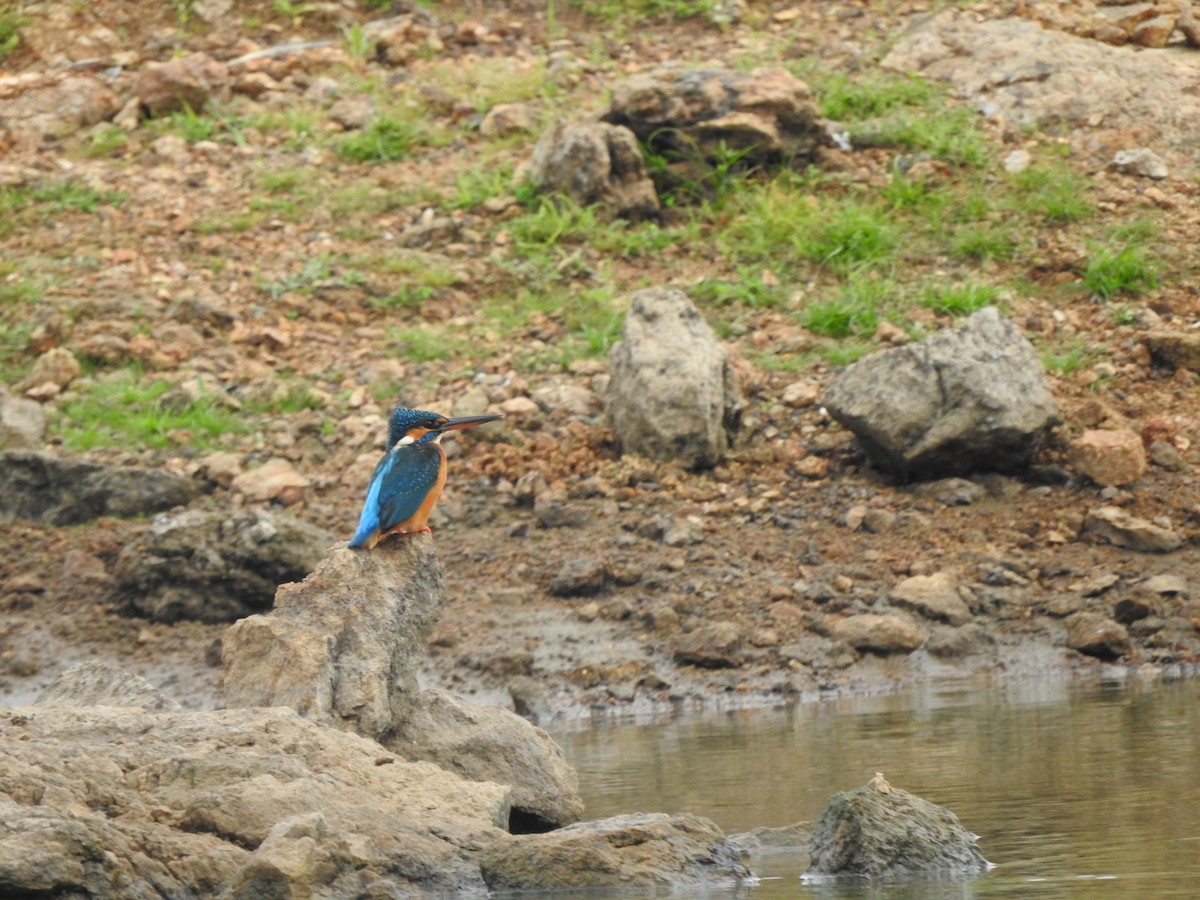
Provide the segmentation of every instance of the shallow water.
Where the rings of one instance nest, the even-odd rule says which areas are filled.
[[[757,886],[705,894],[714,898],[967,898],[980,897],[1155,898],[1200,896],[1200,682],[1133,681],[1085,686],[1055,680],[1015,683],[987,689],[942,688],[882,697],[803,704],[792,708],[696,716],[653,726],[599,725],[583,731],[552,731],[578,772],[589,819],[634,811],[691,812],[710,817],[729,834],[764,826],[783,826],[818,818],[831,794],[865,784],[878,771],[891,783],[952,810],[968,830],[979,833],[982,852],[997,868],[979,877],[947,881],[805,884],[798,877],[809,861],[800,847],[754,857],[753,868],[763,879]]]

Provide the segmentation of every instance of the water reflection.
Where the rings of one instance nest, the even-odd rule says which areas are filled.
[[[653,726],[606,726],[555,735],[578,771],[589,818],[634,811],[694,812],[713,818],[727,833],[816,819],[832,793],[864,784],[879,770],[892,784],[952,809],[967,828],[981,834],[980,847],[997,868],[987,875],[961,881],[803,884],[796,879],[808,861],[798,849],[757,857],[754,867],[765,881],[737,897],[905,898],[1038,897],[1192,897],[1200,878],[1200,682],[1076,686],[1051,680],[1013,684],[989,690],[956,689],[803,705],[785,710],[736,712]]]

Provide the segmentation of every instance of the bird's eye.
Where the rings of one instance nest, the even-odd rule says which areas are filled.
[[[435,429],[439,428],[447,423],[448,419],[442,416],[438,416],[431,421],[429,425],[430,429]]]

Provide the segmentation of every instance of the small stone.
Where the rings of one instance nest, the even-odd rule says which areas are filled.
[[[1018,149],[1011,152],[1004,157],[1002,161],[1002,165],[1005,171],[1014,174],[1022,172],[1028,168],[1032,162],[1032,155],[1029,150],[1022,149]]]
[[[538,122],[537,116],[533,108],[527,104],[519,103],[502,103],[495,106],[484,116],[479,126],[480,134],[485,137],[500,137],[532,132],[536,129]]]
[[[1133,516],[1118,507],[1107,506],[1087,511],[1083,528],[1083,533],[1099,541],[1141,552],[1168,552],[1178,549],[1183,543],[1182,537],[1173,530]]]
[[[794,382],[786,387],[781,396],[781,401],[787,406],[794,408],[805,408],[813,406],[818,402],[820,395],[820,388],[816,385],[806,382]]]
[[[983,499],[987,493],[985,488],[981,485],[964,478],[953,477],[918,485],[914,489],[914,493],[923,497],[930,497],[947,506],[968,506]]]
[[[1166,47],[1176,26],[1176,15],[1161,15],[1135,25],[1131,37],[1132,42],[1139,46],[1158,49]]]
[[[11,395],[0,385],[0,449],[36,449],[42,446],[45,430],[45,415],[41,405],[34,400]]]
[[[1094,612],[1082,611],[1069,616],[1065,621],[1067,632],[1067,646],[1084,654],[1106,660],[1114,660],[1128,654],[1131,646],[1128,632],[1124,626],[1106,616]]]
[[[676,637],[674,644],[673,657],[677,663],[705,668],[732,668],[741,665],[741,650],[745,637],[741,627],[730,621],[717,621]]]
[[[528,397],[520,396],[508,399],[499,404],[499,409],[504,415],[514,418],[527,418],[535,416],[541,411],[536,402]]]
[[[202,457],[199,461],[200,470],[205,477],[219,485],[227,488],[231,486],[236,478],[242,474],[241,457],[237,454],[226,451],[217,451]]]
[[[602,557],[575,557],[564,562],[550,583],[548,590],[552,595],[560,597],[570,597],[593,596],[606,590],[611,580],[608,564]]]
[[[885,654],[896,653],[908,653],[920,647],[925,642],[927,635],[921,627],[901,616],[886,614],[862,614],[850,616],[837,622],[832,628],[831,635],[858,650],[867,650]]]
[[[909,343],[911,339],[907,332],[889,321],[884,320],[879,323],[875,330],[873,337],[876,342],[892,346],[901,346]]]
[[[1119,583],[1121,579],[1119,575],[1109,572],[1100,572],[1092,575],[1083,581],[1074,583],[1068,586],[1070,590],[1078,592],[1086,597],[1099,596]]]
[[[704,530],[697,524],[685,518],[679,518],[671,521],[664,530],[662,536],[662,541],[666,546],[675,547],[691,546],[704,542]]]
[[[965,624],[972,616],[970,609],[959,594],[957,580],[949,572],[939,572],[928,576],[913,576],[898,583],[889,593],[889,599],[897,605],[914,611],[926,618],[958,626]]]
[[[1147,448],[1147,456],[1150,462],[1159,467],[1174,472],[1184,472],[1189,468],[1187,463],[1174,444],[1159,439],[1150,443]]]
[[[53,385],[56,389],[55,394],[68,386],[80,373],[81,365],[70,351],[62,347],[55,347],[40,355],[34,363],[28,375],[14,386],[15,392],[28,394],[32,396],[36,393],[44,393],[42,389],[47,385]]]
[[[1188,596],[1188,580],[1183,576],[1171,574],[1160,574],[1149,578],[1136,587],[1138,591],[1151,594],[1169,596]]]
[[[1154,359],[1173,366],[1190,370],[1194,372],[1200,372],[1200,332],[1153,330],[1139,336]]]
[[[1136,481],[1146,470],[1147,464],[1145,451],[1141,438],[1136,432],[1127,429],[1109,430],[1094,430],[1088,429],[1071,444],[1068,450],[1068,458],[1072,466],[1078,471],[1100,485],[1123,485]]]
[[[1156,153],[1145,148],[1118,151],[1113,157],[1112,166],[1115,170],[1122,173],[1160,180],[1166,178],[1169,172],[1165,163]]]
[[[799,476],[810,480],[823,479],[828,475],[829,467],[829,462],[827,458],[816,456],[808,456],[795,462],[792,467]]]
[[[289,461],[281,458],[273,458],[258,468],[249,470],[235,477],[231,483],[232,489],[257,502],[277,501],[285,505],[291,505],[301,500],[305,490],[311,486],[310,480],[299,473]]]

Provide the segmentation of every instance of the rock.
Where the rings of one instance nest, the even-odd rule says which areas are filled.
[[[1048,127],[1098,121],[1115,130],[1135,126],[1168,141],[1191,141],[1192,123],[1200,117],[1200,71],[1191,63],[1160,54],[1143,53],[1048,29],[1022,18],[981,18],[968,11],[949,9],[927,17],[900,36],[882,61],[883,67],[952,83],[956,96],[992,108],[1010,122]]]
[[[241,457],[237,454],[226,451],[216,451],[198,459],[198,463],[202,474],[211,481],[228,489],[242,472]]]
[[[1186,597],[1189,593],[1187,577],[1171,574],[1161,574],[1148,578],[1137,587],[1138,592],[1161,596],[1173,596]]]
[[[72,74],[64,77],[47,75],[33,78],[10,86],[16,90],[15,95],[6,94],[0,106],[0,135],[6,135],[18,149],[35,149],[48,139],[58,139],[111,118],[121,109],[121,100],[99,79],[83,75]]]
[[[1159,439],[1150,443],[1146,449],[1148,461],[1159,467],[1174,472],[1183,472],[1188,470],[1188,464],[1174,444]]]
[[[701,625],[694,630],[675,636],[672,654],[676,663],[704,668],[734,668],[742,664],[742,649],[745,639],[744,630],[737,624],[730,621],[718,621]]]
[[[1006,172],[1016,174],[1024,171],[1028,169],[1033,159],[1032,154],[1027,150],[1022,148],[1009,152],[1002,160],[1002,165]]]
[[[520,103],[501,103],[491,108],[481,121],[479,127],[480,134],[485,137],[501,137],[533,132],[538,124],[535,109],[528,104]]]
[[[483,876],[492,891],[527,890],[566,890],[590,887],[618,889],[623,893],[635,888],[670,888],[680,893],[703,892],[721,885],[728,887],[752,876],[745,863],[743,852],[727,841],[717,825],[700,816],[636,813],[568,826],[545,834],[522,837],[507,843],[498,843],[487,850],[482,865]]]
[[[4,387],[0,385],[0,450],[9,449],[35,449],[42,446],[45,429],[45,416],[41,405],[37,402],[10,394]]]
[[[1131,648],[1130,640],[1126,627],[1102,614],[1088,611],[1080,611],[1069,616],[1065,621],[1067,632],[1067,646],[1084,654],[1106,660],[1114,660],[1128,654]]]
[[[161,116],[187,107],[197,112],[203,110],[210,100],[226,101],[230,94],[229,70],[225,64],[202,53],[195,52],[186,56],[170,59],[166,62],[149,64],[138,76],[134,85],[136,96],[151,117]]]
[[[610,379],[606,399],[607,415],[624,453],[635,453],[657,460],[675,460],[692,469],[716,466],[728,448],[741,420],[742,397],[726,350],[686,294],[676,289],[648,288],[635,295],[620,338],[610,352]]]
[[[673,517],[667,522],[661,536],[662,544],[671,547],[678,547],[691,546],[702,543],[704,539],[704,533],[701,526],[687,518],[679,517]]]
[[[859,659],[858,654],[844,643],[814,634],[803,634],[795,641],[779,647],[779,655],[786,659],[794,660],[808,666],[819,668],[842,669],[847,668]]]
[[[582,205],[598,204],[610,209],[614,215],[634,220],[656,217],[660,208],[660,202],[634,134],[626,128],[598,122],[570,123],[558,122],[538,140],[525,175],[528,183],[543,193],[562,193]]]
[[[883,877],[916,873],[981,873],[991,868],[977,846],[977,837],[966,830],[952,812],[905,791],[891,787],[878,773],[870,784],[853,790],[835,794],[812,829],[809,848],[811,859],[808,874]]]
[[[0,453],[0,521],[23,519],[51,525],[69,525],[89,521],[101,516],[128,517],[153,513],[189,502],[197,492],[194,482],[160,471],[99,464],[55,457],[49,454],[28,450],[7,450]]]
[[[871,651],[884,654],[897,653],[909,653],[918,648],[925,642],[927,635],[921,627],[901,616],[888,614],[857,614],[837,621],[830,632],[832,637],[848,644],[856,650]]]
[[[445,601],[442,569],[429,537],[417,535],[410,539],[390,541],[368,552],[340,548],[329,551],[302,583],[281,585],[275,595],[275,609],[268,614],[248,616],[227,629],[223,639],[226,702],[229,707],[288,706],[317,722],[351,729],[374,739],[389,734],[412,708],[418,691],[416,675],[424,649]]]
[[[1187,45],[1193,47],[1200,47],[1200,27],[1197,23],[1189,1],[1180,4],[1177,26],[1184,37]]]
[[[847,367],[826,390],[823,401],[832,416],[855,433],[874,462],[904,477],[922,478],[964,473],[978,469],[1012,470],[1029,464],[1047,431],[1059,421],[1057,406],[1045,382],[1043,367],[1032,345],[995,308],[989,307],[970,315],[959,328],[939,332],[917,343],[877,352]]]
[[[220,511],[190,510],[156,519],[142,535],[126,545],[117,558],[115,598],[147,617],[159,621],[197,620],[207,622],[229,621],[270,607],[278,585],[304,577],[320,561],[322,553],[335,542],[331,535],[297,518],[259,508],[231,514]]]
[[[816,405],[820,397],[820,389],[817,385],[806,382],[794,382],[785,388],[780,399],[785,405],[795,408],[806,408]]]
[[[1115,170],[1124,173],[1161,180],[1166,178],[1169,173],[1165,163],[1157,154],[1147,148],[1137,148],[1119,151],[1113,156],[1112,165]]]
[[[19,393],[36,393],[42,397],[57,393],[68,386],[80,373],[81,365],[72,353],[65,348],[55,347],[41,354],[34,363],[28,375],[13,387]],[[55,390],[47,392],[46,385],[52,386]]]
[[[1154,358],[1175,367],[1187,369],[1196,372],[1200,372],[1200,333],[1157,330],[1142,334],[1140,338]]]
[[[560,597],[573,597],[594,596],[606,590],[611,580],[611,573],[606,561],[599,557],[571,557],[564,562],[549,585],[549,591],[552,595]]]
[[[1127,429],[1109,430],[1097,430],[1089,429],[1072,442],[1068,450],[1068,460],[1076,470],[1100,485],[1124,485],[1135,481],[1145,473],[1147,466],[1146,455],[1142,440],[1136,432]]]
[[[915,486],[912,492],[918,496],[932,498],[946,506],[969,506],[987,497],[987,491],[983,486],[965,478],[944,478]]]
[[[254,502],[278,501],[284,505],[292,505],[302,500],[304,491],[311,486],[311,481],[299,473],[289,461],[281,458],[272,458],[261,466],[241,473],[232,479],[231,486],[234,491],[244,494]]]
[[[506,826],[511,832],[525,834],[539,833],[578,821],[585,809],[578,793],[578,777],[555,742],[545,732],[508,710],[471,704],[443,691],[422,691],[411,710],[396,722],[397,730],[383,738],[383,744],[408,760],[427,760],[470,781],[509,785],[511,812]]]
[[[1131,42],[1139,46],[1149,48],[1162,48],[1166,47],[1175,28],[1177,18],[1175,14],[1164,14],[1138,23],[1132,30]]]
[[[513,703],[515,713],[535,725],[542,725],[550,721],[554,714],[545,685],[538,679],[525,675],[517,675],[509,682],[508,691]]]
[[[246,709],[177,713],[108,708],[73,709],[33,706],[12,711],[22,725],[0,731],[0,758],[5,776],[0,793],[0,880],[9,896],[83,896],[104,900],[158,897],[307,897],[322,900],[361,895],[367,887],[378,896],[486,895],[477,855],[499,841],[516,842],[502,831],[508,818],[508,789],[500,785],[467,782],[429,763],[403,761],[368,739],[319,726],[286,709]]]
[[[35,705],[41,707],[85,707],[98,706],[139,708],[154,711],[176,712],[182,709],[177,702],[167,697],[145,679],[105,662],[93,661],[77,664],[62,672],[37,699]]]
[[[905,579],[892,588],[888,599],[899,606],[915,611],[926,618],[956,626],[965,624],[972,616],[969,608],[960,595],[956,579],[949,572],[940,572],[927,576],[915,576]]]
[[[783,164],[799,167],[818,160],[822,150],[834,144],[808,86],[784,69],[759,69],[747,73],[723,68],[703,69],[662,67],[614,85],[610,109],[604,120],[629,129],[644,143],[668,158],[725,162],[729,153],[743,154],[739,161],[748,165]]]
[[[1084,534],[1098,541],[1141,552],[1169,552],[1179,548],[1183,542],[1182,537],[1174,531],[1134,516],[1118,507],[1107,506],[1087,511],[1083,527]]]

